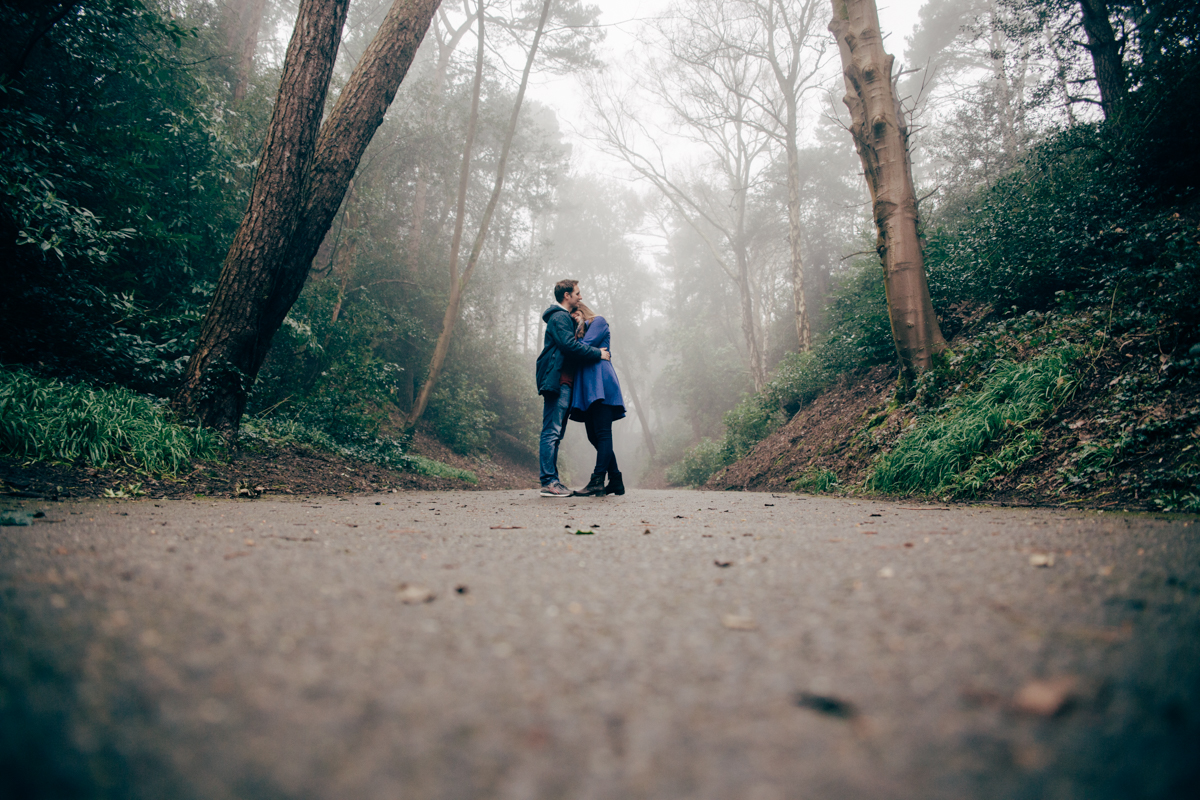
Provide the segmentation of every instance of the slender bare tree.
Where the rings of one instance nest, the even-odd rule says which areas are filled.
[[[737,289],[748,370],[756,391],[766,385],[767,369],[757,285],[759,265],[753,260],[747,222],[751,195],[770,163],[771,137],[765,132],[769,125],[760,103],[753,99],[756,83],[771,79],[762,60],[750,55],[742,43],[750,37],[744,29],[758,23],[719,0],[694,0],[665,18],[686,21],[686,30],[677,28],[682,24],[659,23],[657,44],[667,52],[664,63],[649,64],[641,71],[654,104],[670,113],[679,135],[695,143],[707,157],[705,168],[689,176],[669,160],[660,136],[624,96],[597,81],[591,88],[601,144],[628,164],[638,174],[650,181],[669,202],[679,217],[701,237],[713,261]]]
[[[774,90],[763,97],[763,106],[773,124],[768,130],[782,147],[786,156],[788,237],[795,328],[800,352],[807,352],[812,346],[811,325],[807,308],[802,249],[803,244],[801,175],[799,143],[801,100],[804,92],[819,85],[819,78],[823,71],[827,38],[820,29],[827,21],[827,8],[822,0],[747,0],[761,26],[752,40],[746,43],[751,52],[766,61],[774,78]]]
[[[554,0],[544,0],[527,58],[499,157],[492,194],[485,209],[465,265],[460,274],[458,264],[466,212],[466,196],[470,175],[471,154],[478,117],[485,42],[485,15],[482,1],[477,14],[478,32],[476,71],[473,88],[472,107],[459,182],[457,212],[449,262],[450,292],[440,331],[424,382],[405,421],[407,427],[413,427],[422,417],[442,370],[466,289],[486,243],[489,227],[504,188],[508,159],[530,75]]]

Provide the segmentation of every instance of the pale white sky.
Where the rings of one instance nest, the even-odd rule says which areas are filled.
[[[589,142],[574,132],[587,126],[587,113],[584,103],[584,94],[576,77],[543,75],[532,77],[528,95],[553,108],[558,116],[565,135],[573,144],[575,168],[587,171],[606,171],[612,167],[610,160]],[[619,65],[622,59],[633,47],[636,31],[643,21],[667,5],[670,0],[591,0],[601,8],[601,23],[606,26],[607,36],[603,47],[606,61]],[[918,20],[918,12],[927,0],[877,0],[881,26],[889,53],[902,60],[906,42]]]

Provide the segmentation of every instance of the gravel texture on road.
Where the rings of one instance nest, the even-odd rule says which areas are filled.
[[[1003,509],[749,493],[631,491],[623,497],[548,499],[527,491],[392,494],[288,501],[102,501],[24,504],[14,516],[30,525],[0,527],[0,796],[24,798],[513,798],[746,798],[1173,798],[1200,796],[1200,548],[1195,518],[1035,509]]]

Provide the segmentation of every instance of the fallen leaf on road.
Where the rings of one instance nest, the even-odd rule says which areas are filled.
[[[861,531],[862,534],[867,535],[877,535],[877,531]]]
[[[722,560],[718,559],[713,561],[715,565],[721,568],[726,568],[732,565],[733,562],[730,560]]]
[[[794,701],[797,706],[815,711],[822,714],[843,719],[852,719],[858,714],[857,710],[851,703],[832,696],[820,695],[804,692],[798,692],[795,696]]]
[[[889,566],[885,566],[879,570],[878,575],[882,578],[890,578],[894,577],[894,572],[893,568]]]
[[[468,594],[469,590],[468,586],[464,584],[460,584],[455,587],[455,593],[462,595]]]
[[[720,618],[724,627],[733,630],[751,631],[758,630],[758,625],[752,617],[729,614],[725,614]]]
[[[1079,681],[1075,676],[1064,675],[1045,679],[1036,679],[1028,682],[1014,695],[1013,706],[1017,711],[1042,716],[1053,716],[1064,710],[1073,698]]]
[[[897,507],[904,510],[933,511],[947,511],[952,510],[948,507]]]
[[[225,554],[224,557],[225,560],[229,560],[243,556],[247,556],[251,554],[249,551],[238,551]]]
[[[418,604],[432,602],[435,598],[435,593],[426,587],[406,584],[401,584],[397,593],[397,598],[406,604]]]
[[[497,526],[490,526],[490,530],[510,530],[523,529],[523,526],[517,526],[499,525]]]
[[[1029,560],[1031,565],[1037,567],[1052,567],[1055,562],[1054,555],[1051,553],[1035,553],[1030,556]]]
[[[648,528],[643,531],[643,535],[647,535],[651,534],[650,528],[649,530]]]
[[[593,535],[595,531],[589,530],[579,529],[575,531],[575,535]]]

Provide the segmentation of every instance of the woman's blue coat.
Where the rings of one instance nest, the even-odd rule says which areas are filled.
[[[577,370],[574,381],[570,419],[578,421],[584,420],[587,410],[595,403],[600,402],[615,407],[613,420],[625,417],[625,407],[617,375],[610,361],[602,361],[581,365]],[[602,316],[595,316],[580,342],[586,345],[597,348],[609,348],[611,353],[609,325]]]

